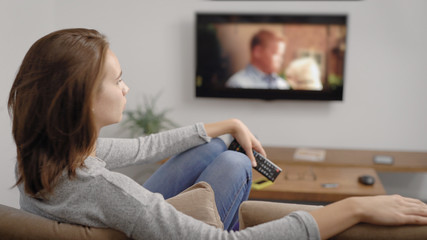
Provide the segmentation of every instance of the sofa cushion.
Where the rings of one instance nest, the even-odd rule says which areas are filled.
[[[185,190],[181,193],[174,197],[167,199],[167,201],[172,205],[179,211],[194,218],[202,221],[210,225],[223,229],[223,224],[221,220],[216,206],[214,192],[210,185],[205,182],[200,182]]]
[[[52,239],[62,239],[66,240],[77,239],[105,240],[112,239],[116,240],[129,239],[122,232],[112,229],[96,228],[84,226],[62,223],[48,219],[14,208],[6,206],[0,204],[0,233],[1,239],[11,239],[16,240],[20,239],[35,240],[44,239],[48,240]],[[178,210],[197,219],[219,228],[224,228],[216,207],[214,193],[209,184],[205,182],[201,182],[192,186],[176,196],[167,200],[172,205]]]

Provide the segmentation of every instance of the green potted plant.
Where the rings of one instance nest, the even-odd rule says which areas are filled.
[[[178,127],[178,125],[168,118],[167,114],[171,109],[159,110],[157,109],[156,104],[161,94],[156,94],[158,95],[148,97],[144,94],[144,105],[138,104],[136,110],[125,110],[125,119],[122,124],[130,131],[133,137],[143,135],[147,135],[169,129]]]

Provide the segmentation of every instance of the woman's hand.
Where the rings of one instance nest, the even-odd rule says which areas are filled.
[[[360,222],[362,222],[379,225],[387,225],[391,226],[409,224],[427,224],[427,205],[417,199],[407,198],[397,195],[388,195],[386,196],[358,197],[353,197],[342,200],[310,212],[317,222],[320,233],[322,239],[328,239],[335,235]]]
[[[266,156],[265,150],[263,148],[261,144],[250,131],[244,123],[237,119],[230,119],[228,120],[222,121],[214,123],[205,124],[205,128],[208,136],[213,137],[217,137],[224,134],[231,134],[239,143],[245,151],[252,163],[252,166],[256,166],[256,162],[253,154],[252,149],[256,151],[265,156]]]
[[[418,199],[408,198],[397,195],[392,195],[390,196],[381,196],[361,198],[357,198],[354,200],[359,202],[359,208],[363,210],[360,216],[360,221],[373,224],[384,225],[392,225],[415,224],[427,224],[427,205]]]

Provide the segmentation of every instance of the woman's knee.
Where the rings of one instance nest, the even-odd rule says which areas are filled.
[[[251,162],[248,156],[239,152],[229,150],[224,152],[216,159],[221,162],[222,166],[223,164],[223,169],[227,169],[232,171],[236,171],[245,172],[250,179],[252,176],[252,167]]]
[[[214,138],[209,142],[205,144],[197,146],[198,151],[200,151],[210,155],[210,154],[217,155],[227,150],[227,147],[223,141],[219,138]]]
[[[217,151],[219,151],[223,152],[227,150],[227,147],[223,140],[219,138],[213,138],[208,144],[209,146]]]
[[[174,159],[178,159],[182,161],[187,165],[187,164],[191,163],[191,166],[194,166],[194,164],[205,167],[207,166],[223,152],[227,150],[227,148],[225,144],[222,140],[218,138],[213,138],[210,142],[197,146],[179,154],[173,157]]]

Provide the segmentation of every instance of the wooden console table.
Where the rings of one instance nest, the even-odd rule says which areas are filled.
[[[352,196],[364,196],[385,194],[384,188],[375,170],[371,168],[341,167],[311,166],[296,165],[281,163],[278,164],[284,171],[278,176],[273,184],[262,189],[258,190],[251,189],[250,199],[264,199],[290,201],[321,202],[334,202]],[[358,182],[358,177],[365,174],[375,177],[376,183],[370,186],[363,185]],[[264,177],[253,169],[253,179],[263,178]],[[322,185],[325,184],[336,184],[336,187],[329,188]]]
[[[320,162],[302,161],[294,159],[294,155],[296,148],[274,147],[265,147],[266,152],[269,159],[280,166],[284,171],[279,175],[274,184],[260,190],[251,190],[250,199],[265,199],[291,201],[332,202],[353,196],[364,196],[385,194],[386,193],[377,173],[383,171],[406,172],[427,172],[427,152],[409,152],[387,151],[361,150],[329,149],[322,149],[326,151],[325,160]],[[358,183],[358,177],[365,174],[371,175],[376,178],[376,183],[372,186],[366,186]],[[373,160],[375,155],[383,155],[392,157],[394,161],[391,165],[376,164]],[[325,188],[321,185],[325,183],[337,183],[339,187],[333,188]],[[253,179],[262,178],[262,175],[253,170]],[[316,180],[310,179],[309,171],[316,174]],[[284,179],[287,174],[289,179]]]
[[[364,167],[373,168],[378,171],[412,172],[427,172],[427,152],[410,152],[388,151],[360,150],[332,149],[324,149],[326,152],[325,160],[321,162],[298,161],[294,159],[294,155],[296,148],[274,147],[265,147],[269,159],[276,163],[288,163],[304,165],[330,166],[351,167]],[[395,162],[391,165],[374,164],[373,159],[375,155],[384,155],[393,157],[394,161]]]

